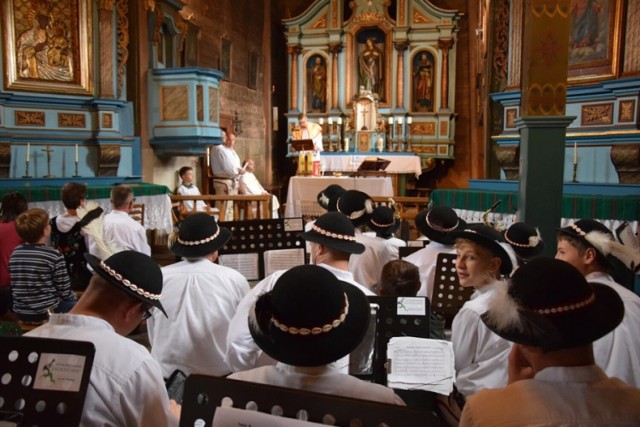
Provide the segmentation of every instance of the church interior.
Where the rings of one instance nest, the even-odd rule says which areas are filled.
[[[242,222],[269,219],[315,219],[324,213],[315,196],[333,183],[368,193],[377,204],[391,204],[406,223],[401,229],[404,240],[417,241],[416,214],[431,205],[448,205],[467,223],[485,222],[503,231],[518,220],[536,225],[547,242],[543,254],[552,258],[556,252],[555,232],[581,218],[597,219],[614,233],[626,233],[626,244],[640,248],[640,30],[640,2],[631,0],[10,0],[2,0],[2,83],[0,89],[0,196],[16,191],[54,217],[64,212],[59,191],[66,182],[82,182],[88,187],[88,197],[108,211],[110,190],[119,183],[132,186],[155,261],[164,266],[175,259],[165,245],[175,226],[189,215],[181,210],[188,199],[203,204],[242,237]],[[213,167],[213,152],[233,134],[239,161],[251,160],[252,171],[265,190],[263,195],[220,194],[216,181],[228,179]],[[201,194],[195,199],[177,193],[185,165],[193,170],[193,182]],[[637,268],[624,285],[640,296]],[[303,116],[318,133],[300,135]],[[267,276],[261,262],[252,283]],[[310,142],[317,134],[320,150]],[[300,245],[293,237],[283,245]]]

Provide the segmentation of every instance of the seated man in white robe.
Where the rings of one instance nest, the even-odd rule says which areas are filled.
[[[243,166],[245,173],[239,176],[239,194],[255,195],[270,194],[261,184],[253,172],[255,169],[255,162],[249,158],[244,161]],[[272,218],[278,218],[278,210],[280,206],[278,199],[275,195],[272,195]],[[254,211],[254,213],[254,219],[256,216]],[[252,208],[255,210],[255,206]]]

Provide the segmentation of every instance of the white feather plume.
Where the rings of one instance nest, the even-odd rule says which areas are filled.
[[[541,241],[542,240],[540,232],[538,228],[537,227],[535,228],[536,234],[537,235],[530,236],[528,240],[528,242],[529,246],[535,248]]]
[[[118,251],[111,247],[105,242],[103,237],[104,213],[99,216],[90,222],[82,228],[82,232],[86,235],[88,235],[92,238],[96,245],[97,253],[93,254],[100,259],[105,259]],[[82,218],[89,212],[99,207],[97,203],[90,201],[83,206],[77,209],[77,213],[78,217]]]
[[[507,254],[511,262],[512,266],[512,267],[511,271],[507,274],[504,276],[510,277],[515,271],[518,267],[519,266],[515,252],[512,247],[512,246],[506,243],[501,242],[497,242],[503,249]]]
[[[325,208],[328,207],[330,200],[324,193],[322,193],[319,199],[319,202],[321,206]]]
[[[373,201],[372,199],[366,199],[364,203],[365,205],[365,210],[367,214],[371,214],[373,211],[374,210]]]
[[[516,300],[514,300],[508,292],[509,286],[509,282],[505,280],[494,282],[496,290],[489,302],[488,309],[485,313],[486,319],[484,319],[495,328],[499,330],[515,329],[522,330],[522,324],[520,314],[520,306]]]
[[[613,243],[613,238],[610,234],[597,231],[591,231],[583,237],[600,252],[606,256],[610,254],[610,244]]]

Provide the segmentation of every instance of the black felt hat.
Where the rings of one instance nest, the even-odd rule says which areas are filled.
[[[508,229],[504,231],[503,236],[505,240],[512,248],[517,255],[525,260],[539,255],[544,249],[545,245],[537,228],[523,222],[515,222]]]
[[[367,330],[370,316],[370,307],[366,296],[354,286],[339,279],[325,268],[313,265],[302,265],[293,268],[282,274],[271,291],[260,296],[250,311],[249,318],[250,332],[257,345],[267,354],[278,361],[295,366],[320,366],[336,361],[353,351],[363,338]]]
[[[346,216],[338,212],[327,212],[316,220],[309,231],[300,233],[300,237],[307,241],[318,243],[333,249],[353,254],[362,254],[365,250],[365,246],[356,241],[354,225]]]
[[[390,207],[382,205],[375,208],[372,213],[368,225],[371,230],[375,231],[378,236],[389,237],[399,228],[401,223],[400,218],[395,217],[394,212]]]
[[[472,224],[467,224],[465,229],[450,232],[451,236],[455,239],[460,238],[469,240],[488,249],[502,260],[500,270],[502,274],[506,276],[510,275],[513,270],[517,265],[515,258],[515,254],[511,248],[504,240],[502,234],[493,228],[484,224],[476,223]]]
[[[488,311],[482,315],[482,320],[494,332],[507,340],[525,345],[539,347],[547,351],[579,347],[589,344],[610,332],[622,321],[624,314],[623,302],[615,290],[606,285],[597,283],[588,283],[584,277],[575,267],[561,260],[540,257],[531,260],[516,271],[510,281],[510,285],[504,284],[498,291],[489,304]]]
[[[430,240],[446,245],[453,245],[456,239],[449,235],[453,231],[462,229],[466,226],[466,222],[459,218],[455,211],[451,208],[446,206],[434,206],[430,209],[421,211],[416,215],[415,222],[417,229]]]
[[[355,227],[366,224],[368,223],[374,208],[373,201],[370,196],[363,192],[358,190],[348,190],[340,196],[337,202],[337,211],[347,216],[353,223]]]
[[[206,256],[216,251],[225,245],[230,239],[232,234],[230,230],[223,227],[219,227],[214,217],[204,213],[196,213],[188,216],[180,225],[178,232],[169,236],[169,249],[178,256],[189,258],[196,258]]]
[[[566,227],[558,228],[557,231],[567,234],[593,247],[604,257],[608,256],[608,251],[604,246],[605,241],[612,241],[614,240],[612,232],[603,224],[598,221],[591,219],[581,219]]]
[[[335,184],[331,184],[317,195],[317,200],[321,207],[330,212],[337,210],[336,204],[340,196],[346,192],[344,188],[339,185]]]
[[[95,272],[107,281],[125,292],[135,299],[151,304],[161,310],[166,316],[166,312],[160,302],[163,285],[163,278],[161,270],[157,263],[150,257],[145,254],[135,251],[127,250],[116,253],[103,261],[87,252],[84,256],[87,261]]]

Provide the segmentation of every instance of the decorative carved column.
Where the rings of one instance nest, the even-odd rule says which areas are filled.
[[[555,235],[555,227],[561,222],[566,128],[576,117],[565,117],[570,25],[570,0],[537,0],[525,3],[522,55],[522,95],[520,107],[521,115],[515,122],[520,131],[521,138],[520,145],[519,197],[518,206],[520,220],[538,226],[544,239],[551,242]],[[545,249],[544,255],[553,256],[553,247]]]
[[[640,184],[640,147],[636,144],[614,144],[611,149],[610,157],[614,165],[621,184]]]
[[[400,42],[394,42],[394,47],[397,52],[397,64],[396,95],[397,99],[396,103],[396,107],[400,109],[404,108],[404,53],[409,45],[409,41],[404,41]]]
[[[99,92],[98,96],[101,98],[115,98],[114,92],[113,69],[115,69],[113,43],[114,39],[113,14],[115,0],[101,0],[98,2],[99,48]]]
[[[448,109],[448,102],[449,80],[448,82],[449,74],[449,50],[453,47],[454,43],[454,39],[438,39],[438,45],[439,49],[443,51],[443,56],[441,70],[442,77],[441,90],[441,102],[440,109]]]
[[[98,171],[98,176],[117,176],[117,173],[121,157],[120,145],[110,144],[99,146]]]
[[[4,143],[0,143],[0,178],[10,178],[11,154],[11,144],[2,142]]]
[[[118,63],[117,68],[117,96],[120,97],[124,86],[126,67],[129,54],[128,50],[129,40],[129,26],[128,15],[129,9],[127,0],[118,0],[116,7],[117,15],[116,14],[117,26],[117,47],[116,47]]]
[[[302,47],[299,45],[292,46],[288,46],[288,52],[291,56],[291,68],[290,73],[291,77],[290,98],[290,110],[297,110],[298,106],[297,104],[298,98],[297,88],[298,86],[298,56],[302,51]]]
[[[341,43],[334,43],[329,45],[329,51],[332,55],[331,59],[332,63],[331,88],[331,109],[336,111],[339,107],[339,93],[338,62],[338,55],[341,51],[343,47]]]

